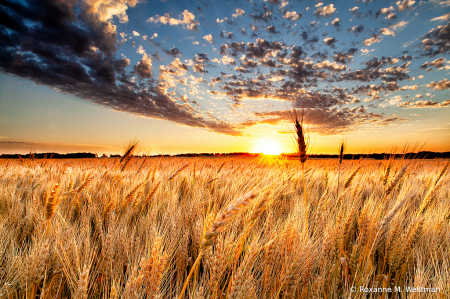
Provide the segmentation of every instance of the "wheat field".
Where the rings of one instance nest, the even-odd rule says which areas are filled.
[[[40,159],[0,160],[0,298],[307,298],[450,298],[450,219],[448,162],[443,160],[371,160],[343,161],[341,166],[338,160],[307,160],[303,167],[299,161],[280,158],[147,158],[130,156],[126,159],[113,158],[66,160]],[[369,288],[401,288],[403,292],[377,293]],[[423,293],[409,293],[406,288],[427,288]]]

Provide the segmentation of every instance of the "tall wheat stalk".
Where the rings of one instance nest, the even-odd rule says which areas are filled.
[[[295,108],[291,110],[293,111],[289,111],[290,120],[293,125],[293,130],[292,134],[295,141],[299,157],[302,167],[303,190],[304,196],[305,221],[305,228],[307,237],[309,235],[308,222],[308,207],[306,190],[305,171],[305,163],[307,160],[307,152],[308,144],[306,141],[304,126],[304,110],[302,110],[301,115]]]
[[[339,161],[338,174],[337,189],[337,193],[336,197],[340,196],[339,195],[340,178],[341,172],[341,166],[343,161],[344,155],[346,148],[346,140],[341,140],[339,147]]]

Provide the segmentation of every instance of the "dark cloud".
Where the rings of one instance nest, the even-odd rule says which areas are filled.
[[[222,31],[220,35],[222,38],[227,39],[232,39],[234,34],[233,32],[228,32]]]
[[[221,82],[222,78],[219,76],[215,78],[212,78],[211,80],[212,85],[213,84]]]
[[[234,69],[238,72],[243,73],[251,73],[251,71],[243,67],[238,67],[237,65]],[[222,87],[224,88],[227,86]]]
[[[205,67],[205,65],[200,63],[196,63],[195,65],[194,63],[193,70],[194,72],[203,73],[208,73],[208,71],[204,69]]]
[[[197,53],[194,57],[194,61],[196,62],[200,62],[202,63],[210,60],[207,57],[207,53]]]
[[[446,58],[442,57],[430,62],[426,62],[419,68],[422,69],[426,69],[431,66],[434,67],[439,68],[443,67],[444,63],[444,60],[445,62]]]
[[[347,32],[353,32],[357,35],[362,32],[363,32],[365,28],[364,25],[360,24],[362,25],[355,26],[351,28],[347,29]]]
[[[422,40],[423,51],[424,51],[423,55],[428,56],[433,56],[441,54],[447,54],[450,50],[450,22],[445,25],[441,25],[434,29],[433,29],[421,38]]]
[[[303,31],[301,35],[303,40],[306,41],[307,41],[309,36],[307,31]]]
[[[255,43],[248,43],[245,49],[247,58],[255,58],[260,59],[265,57],[268,55],[273,53],[273,51],[281,50],[284,48],[284,44],[276,41],[270,42],[263,39],[258,38]],[[231,45],[229,45],[230,47],[231,49]]]
[[[240,134],[234,125],[211,118],[204,118],[197,112],[176,103],[157,85],[152,77],[150,57],[144,56],[134,67],[134,71],[143,81],[138,83],[133,81],[130,74],[125,73],[125,69],[129,64],[129,60],[125,58],[115,59],[117,48],[117,31],[103,11],[96,11],[94,6],[80,5],[74,0],[59,1],[47,0],[31,0],[24,3],[4,1],[0,7],[0,70],[5,73],[15,75],[62,91],[112,109],[148,117],[167,120],[193,127],[199,127],[226,134],[236,135]],[[126,15],[124,10],[119,16],[125,23]]]
[[[382,78],[386,81],[396,81],[408,79],[411,77],[406,73],[408,69],[404,66],[399,67],[392,67],[387,70],[364,68],[366,69],[352,71],[344,73],[339,76],[339,80],[354,80],[358,81],[367,82]]]
[[[268,22],[272,20],[272,11],[267,7],[269,6],[264,5],[263,10],[256,13],[253,13],[249,15],[253,20],[257,21],[261,21]]]
[[[246,68],[254,68],[258,66],[258,62],[256,61],[246,59],[241,63],[241,67],[242,66]]]
[[[356,128],[364,123],[370,123],[374,125],[385,123],[389,123],[406,120],[395,116],[387,116],[383,114],[369,113],[363,105],[352,108],[347,108],[337,109],[339,108],[321,109],[313,108],[309,109],[305,109],[305,122],[308,127],[308,131],[312,133],[317,133],[323,135],[328,135],[354,131]],[[248,125],[255,125],[261,123],[265,123],[274,124],[289,117],[289,111],[274,111],[270,112],[256,112],[253,114],[261,120],[248,122]]]
[[[168,55],[170,55],[174,57],[181,56],[182,54],[179,49],[175,48],[173,48],[169,50],[165,50],[165,53]]]
[[[351,61],[351,59],[357,51],[357,49],[356,48],[352,48],[348,50],[347,53],[341,52],[337,53],[333,56],[333,60],[340,63],[347,63]]]
[[[403,61],[410,61],[412,60],[412,56],[407,54],[404,55],[398,58],[401,59]]]
[[[134,66],[134,72],[138,74],[140,77],[145,78],[151,78],[152,76],[152,63],[150,57],[146,57],[148,56],[144,54],[143,58]],[[111,83],[113,83],[112,80]]]
[[[282,32],[278,31],[277,31],[275,26],[267,26],[266,30],[271,34],[278,34]]]
[[[273,67],[271,68],[277,67],[276,61],[272,59],[265,58],[261,60],[261,64],[264,66],[269,67]]]

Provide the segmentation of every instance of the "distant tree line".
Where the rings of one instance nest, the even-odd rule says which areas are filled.
[[[69,153],[65,154],[53,153],[32,153],[23,155],[17,154],[4,154],[0,155],[0,158],[9,159],[18,159],[19,157],[23,159],[68,159],[89,158],[97,158],[97,154],[93,153],[89,153],[84,152],[80,153]]]
[[[438,152],[423,151],[416,153],[393,154],[385,153],[361,154],[347,154],[343,155],[343,159],[348,160],[356,160],[366,158],[379,160],[383,160],[391,158],[394,159],[429,159],[450,158],[450,152]],[[313,154],[308,156],[311,158],[320,158],[324,159],[328,158],[332,159],[340,157],[336,154],[334,155],[320,154],[316,154],[318,155]],[[285,157],[298,157],[298,154],[286,154]]]
[[[360,154],[345,154],[342,159],[349,160],[355,160],[367,158],[371,159],[382,160],[391,158],[396,159],[441,159],[450,158],[450,152],[438,152],[422,151],[417,153],[392,154],[386,153]],[[4,154],[0,155],[0,158],[5,159],[30,159],[69,159],[92,158],[109,158],[105,154],[99,157],[94,153],[89,153],[84,152],[80,153],[69,153],[65,154],[53,153],[41,153],[19,154]],[[260,153],[232,152],[234,153],[189,153],[173,155],[163,154],[147,156],[150,157],[220,157],[233,156],[256,157],[264,155]],[[324,159],[331,159],[338,158],[338,155],[322,154],[313,154],[308,156],[309,158]],[[297,154],[283,154],[281,155],[287,158],[299,157]],[[121,155],[110,154],[110,158],[120,158]]]

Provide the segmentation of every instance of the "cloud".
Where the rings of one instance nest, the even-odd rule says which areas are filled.
[[[397,29],[405,26],[409,23],[405,21],[401,21],[399,22],[397,24],[389,26],[394,30],[398,30]]]
[[[408,86],[407,85],[402,87],[401,86],[401,90],[418,90],[418,85]]]
[[[435,3],[443,7],[445,7],[450,6],[450,0],[431,0],[431,2]]]
[[[169,50],[165,50],[165,52],[166,54],[174,57],[179,56],[183,55],[182,54],[178,48],[177,48],[174,47]]]
[[[204,69],[204,64],[194,64],[193,68],[194,72],[204,73],[208,73],[208,71]]]
[[[227,21],[229,19],[226,17],[222,19],[217,18],[216,20],[216,24],[222,23]]]
[[[234,33],[232,32],[228,32],[222,31],[220,35],[222,38],[227,39],[232,39],[234,35]]]
[[[424,51],[423,55],[428,56],[435,56],[435,55],[448,53],[450,50],[450,22],[445,25],[441,25],[436,28],[431,30],[425,35],[421,37],[423,50]]]
[[[326,60],[325,61],[317,63],[315,65],[316,68],[323,68],[332,71],[342,71],[346,69],[347,68],[346,65],[342,65],[335,62],[331,63],[330,61]]]
[[[391,59],[386,59],[378,60],[376,57],[373,59],[365,62],[367,68],[359,70],[353,70],[349,72],[340,74],[339,77],[340,81],[347,80],[354,80],[358,81],[367,82],[381,78],[387,82],[392,82],[404,80],[409,78],[408,74],[409,70],[408,66],[411,62],[404,63],[400,66],[387,68],[383,70],[381,67],[387,63],[393,60]]]
[[[352,48],[348,50],[347,53],[341,52],[337,53],[333,56],[333,60],[340,63],[348,63],[357,51],[357,49],[356,48]]]
[[[288,12],[286,11],[284,15],[282,16],[285,18],[292,21],[295,21],[301,18],[302,16],[302,14],[300,13],[294,12],[296,11]]]
[[[146,51],[145,50],[141,44],[136,51],[137,53],[141,54],[145,54]]]
[[[280,32],[281,31],[277,31],[275,26],[267,26],[266,30],[271,34],[279,34]]]
[[[134,67],[134,72],[138,75],[143,78],[151,78],[152,76],[152,62],[150,57],[149,57],[144,53],[143,57],[142,58]]]
[[[405,0],[401,1],[397,1],[398,11],[402,11],[412,7],[415,2],[416,1],[410,0]]]
[[[380,42],[382,40],[381,36],[378,35],[374,33],[371,38],[367,39],[366,38],[363,42],[364,45],[369,46],[373,44],[373,43]]]
[[[272,13],[266,5],[264,5],[263,10],[258,13],[253,13],[249,15],[253,20],[258,21],[262,21],[267,22],[272,20]]]
[[[339,18],[335,18],[332,22],[332,25],[335,26],[339,26],[340,24],[340,19]]]
[[[209,34],[204,36],[203,35],[203,39],[204,39],[210,43],[213,44],[214,42],[213,38],[211,34]]]
[[[402,98],[402,96],[400,95],[396,95],[398,96],[391,97],[391,99],[387,101],[392,105],[395,105],[401,102]]]
[[[7,11],[3,10],[0,44],[0,70],[8,74],[31,80],[37,84],[41,84],[115,110],[142,116],[170,121],[180,124],[232,135],[241,134],[235,125],[211,117],[190,107],[176,103],[164,88],[164,82],[156,81],[152,73],[152,59],[145,54],[135,65],[132,72],[127,72],[126,68],[130,65],[130,60],[124,57],[116,57],[118,44],[116,27],[111,21],[112,16],[118,16],[123,22],[127,5],[133,6],[138,1],[118,1],[113,4],[109,1],[97,1],[95,6],[89,4],[77,6],[75,1],[64,1],[56,3],[51,0],[41,0],[37,2],[17,3],[10,5]],[[194,20],[185,13],[183,18],[187,24],[193,24]],[[107,9],[106,3],[113,7],[118,9]]]
[[[224,55],[221,60],[223,64],[228,65],[226,64],[230,64],[234,65],[235,63],[235,59],[232,58],[226,55]]]
[[[436,89],[437,90],[441,90],[450,89],[450,81],[446,80],[448,79],[443,79],[443,80],[436,82],[434,82],[434,81],[428,84],[427,83],[427,87]]]
[[[376,13],[376,17],[377,19],[379,15],[382,14],[388,15],[392,13],[391,12],[395,10],[396,9],[392,6],[388,7],[390,8],[383,8]]]
[[[390,20],[396,19],[397,17],[396,13],[391,12],[391,13],[388,14],[385,18],[385,19]]]
[[[333,46],[335,42],[336,42],[338,41],[334,38],[328,37],[323,40],[325,44],[329,46]]]
[[[328,6],[320,7],[318,7],[314,13],[316,15],[324,17],[327,17],[333,14],[336,10],[336,9],[333,4],[329,4]]]
[[[180,24],[185,28],[191,30],[197,30],[197,26],[201,24],[196,20],[195,19],[195,15],[187,10],[184,10],[182,14],[178,17],[183,17],[184,18],[180,19],[171,18],[169,14],[167,13],[163,16],[156,15],[155,17],[151,17],[146,21],[148,22],[155,23],[168,24],[172,26],[180,25]]]
[[[394,31],[391,30],[387,28],[382,28],[379,32],[384,35],[390,35],[395,36],[395,35]]]
[[[446,59],[447,58],[441,57],[429,63],[430,62],[426,62],[419,68],[422,69],[426,69],[431,66],[438,68],[439,68],[443,67],[444,63]]]
[[[446,107],[450,105],[450,100],[447,100],[441,103],[440,103],[436,101],[428,100],[424,101],[422,100],[420,101],[412,102],[410,101],[402,103],[401,103],[397,106],[404,108],[414,109],[417,108],[437,108]]]
[[[62,4],[61,20],[43,16],[53,14],[52,9],[47,13],[45,5],[52,7],[54,0],[44,0],[44,7],[38,7],[36,0],[29,0],[32,5],[18,4],[20,10],[7,1],[8,9],[0,8],[0,33],[0,70],[79,97],[109,108],[138,115],[167,120],[180,124],[238,136],[246,124],[230,123],[222,119],[238,120],[225,110],[228,104],[243,107],[251,107],[240,103],[252,99],[258,109],[267,104],[261,99],[297,104],[304,103],[308,109],[326,110],[325,117],[341,114],[350,119],[342,130],[349,130],[358,125],[374,123],[385,124],[395,119],[376,114],[369,116],[366,110],[380,103],[387,105],[384,99],[401,103],[391,93],[402,90],[417,90],[425,95],[426,91],[418,90],[420,85],[402,86],[401,81],[411,79],[408,74],[414,74],[418,80],[417,59],[423,53],[412,50],[403,52],[403,42],[390,51],[369,47],[383,39],[383,35],[401,35],[406,22],[388,22],[383,18],[396,13],[402,18],[407,16],[396,7],[409,7],[410,2],[403,2],[380,10],[381,18],[372,20],[377,11],[369,11],[370,7],[355,7],[349,11],[358,14],[353,21],[345,19],[345,29],[338,27],[341,22],[336,8],[330,2],[303,10],[295,9],[285,1],[268,1],[249,5],[247,11],[234,7],[227,17],[217,22],[227,22],[218,26],[208,24],[197,33],[179,36],[179,30],[196,28],[203,18],[211,20],[206,4],[201,4],[203,12],[197,16],[187,10],[178,16],[154,11],[148,25],[162,30],[159,37],[150,27],[143,39],[160,48],[140,45],[136,28],[127,25],[127,34],[118,32],[121,12],[127,12],[118,5],[120,14],[106,9],[106,3],[129,3],[121,0],[89,0],[88,3],[101,2],[104,7],[100,10],[93,4],[87,8],[82,1],[66,0],[58,2]],[[429,47],[425,53],[431,53],[446,46],[444,33],[439,36],[445,25],[431,31],[423,39],[432,40],[420,44]],[[205,44],[223,41],[218,45],[202,47],[206,53],[192,53],[189,49],[191,42],[198,45],[202,38]],[[428,61],[425,68],[446,66],[446,52]],[[175,35],[165,31],[159,24],[179,26]],[[361,112],[352,112],[353,107],[366,99],[372,99],[369,106],[358,107]],[[315,15],[312,20],[296,21],[313,11]],[[390,55],[396,49],[400,51],[396,55],[378,58],[373,56]],[[349,16],[346,10],[354,5],[339,10],[343,16]],[[434,88],[446,85],[439,82],[428,84]],[[276,115],[273,120],[263,119],[258,121],[276,123]],[[211,112],[202,111],[200,106],[211,108]],[[242,27],[248,30],[247,37],[242,34]],[[330,17],[326,23],[318,17]],[[349,27],[355,35],[344,32]],[[367,18],[367,22],[357,21],[361,17]],[[333,132],[324,126],[322,132]],[[220,111],[220,118],[211,117]],[[196,105],[188,95],[198,100]],[[349,37],[344,41],[340,35]],[[414,69],[409,70],[411,61]]]
[[[231,15],[236,18],[236,17],[240,16],[244,16],[245,11],[240,8],[238,8],[234,11],[237,13]]]
[[[448,14],[442,15],[442,16],[431,19],[431,21],[449,21],[450,19],[450,13],[446,13]]]
[[[365,107],[363,105],[353,108],[344,108],[340,109],[336,108],[324,109],[317,109],[315,108],[305,109],[305,122],[309,132],[324,135],[330,135],[353,131],[357,127],[365,124],[378,125],[392,125],[399,121],[405,121],[407,120],[394,115],[390,116],[382,114],[370,113],[366,111]],[[261,123],[268,123],[275,124],[284,119],[288,119],[289,115],[289,111],[285,110],[280,111],[262,112],[254,112],[255,116],[259,118],[259,120],[251,122],[250,120],[247,125],[255,125]]]
[[[115,16],[119,18],[120,23],[128,23],[128,16],[125,11],[130,7],[134,7],[139,2],[136,0],[120,0],[112,2],[109,0],[98,0],[96,1],[86,1],[81,14],[86,14],[85,16],[91,19],[96,19],[101,22],[105,22],[111,20]],[[65,4],[73,5],[73,2],[65,2]]]
[[[245,59],[244,60],[241,64],[241,66],[245,67],[246,68],[254,68],[258,66],[258,62],[256,61]]]
[[[347,32],[351,32],[352,31],[357,35],[363,31],[364,31],[365,28],[364,25],[360,24],[362,25],[355,26],[347,30]]]

